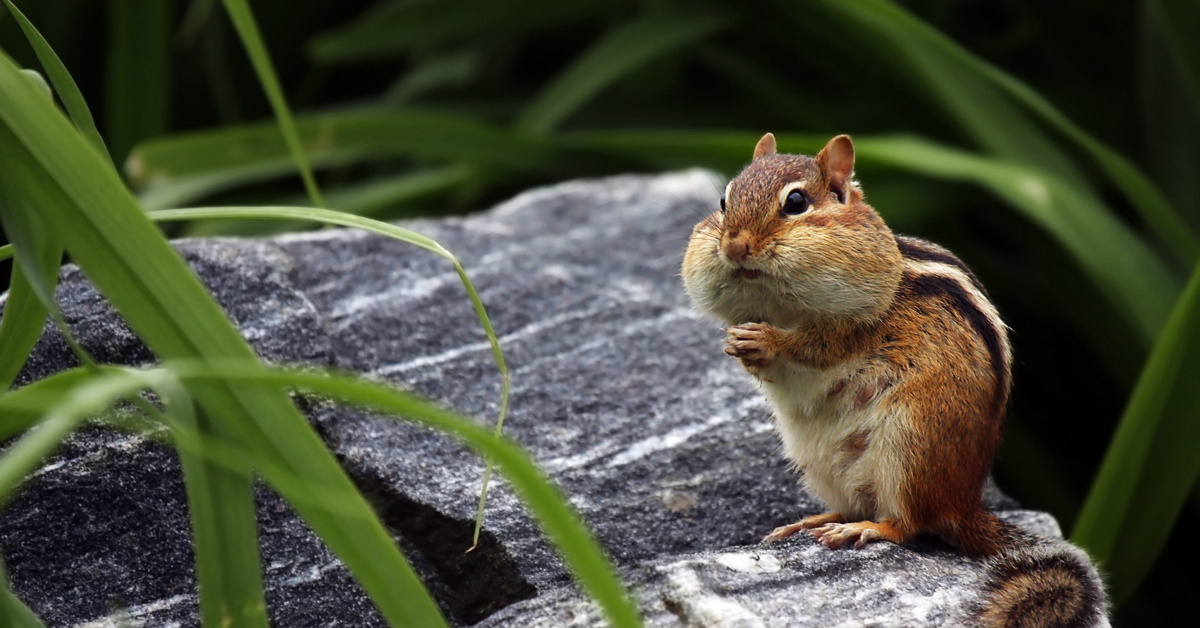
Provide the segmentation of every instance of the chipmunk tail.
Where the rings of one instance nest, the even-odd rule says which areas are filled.
[[[979,625],[984,628],[1088,628],[1109,626],[1106,597],[1102,580],[1095,566],[1084,551],[1063,539],[1051,539],[1030,534],[996,518],[1004,541],[1000,552],[989,559],[989,575],[975,613]]]

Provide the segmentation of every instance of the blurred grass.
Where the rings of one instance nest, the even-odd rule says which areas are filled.
[[[1161,548],[1200,520],[1200,499],[1180,511],[1181,500],[1195,491],[1193,460],[1171,439],[1200,424],[1200,401],[1179,394],[1192,348],[1170,367],[1161,355],[1179,339],[1180,291],[1197,260],[1200,222],[1200,57],[1193,33],[1198,5],[1181,0],[1144,0],[1097,5],[951,0],[922,3],[749,0],[741,2],[550,2],[361,0],[305,6],[274,0],[257,0],[259,53],[274,50],[276,84],[257,64],[242,63],[225,14],[203,0],[132,16],[98,4],[64,0],[60,3],[19,2],[81,81],[79,96],[59,81],[64,64],[26,47],[17,22],[0,19],[0,44],[27,67],[40,61],[60,100],[95,147],[104,147],[77,104],[99,103],[114,156],[128,106],[105,97],[118,83],[105,69],[129,59],[130,41],[100,42],[91,24],[105,22],[111,34],[139,19],[180,29],[167,59],[141,59],[151,67],[169,67],[168,80],[136,76],[163,91],[163,133],[135,145],[124,168],[144,207],[296,205],[320,183],[331,206],[380,219],[481,207],[531,185],[572,177],[701,165],[731,176],[745,163],[756,136],[774,130],[787,150],[813,151],[835,132],[855,134],[864,188],[887,219],[944,243],[977,268],[1015,331],[1018,352],[1013,443],[998,463],[1005,489],[1037,508],[1040,494],[1060,505],[1083,503],[1088,494],[1080,474],[1105,467],[1078,522],[1079,537],[1103,554],[1125,608],[1120,623],[1200,611],[1177,583],[1198,583],[1189,566],[1200,553],[1177,541],[1154,567]],[[1141,513],[1156,517],[1153,532],[1123,553],[1095,534]],[[20,353],[36,330],[34,313],[0,320],[0,347]],[[207,220],[191,233],[271,229],[270,224]],[[9,310],[38,306],[16,270]],[[297,106],[295,140],[279,134],[289,114],[276,115],[285,93]],[[311,161],[316,175],[294,176],[297,156]],[[1135,457],[1134,441],[1156,443]],[[1133,375],[1153,355],[1135,390]],[[1149,500],[1128,506],[1130,491]],[[146,44],[160,50],[159,31]],[[1064,522],[1080,513],[1057,511]]]

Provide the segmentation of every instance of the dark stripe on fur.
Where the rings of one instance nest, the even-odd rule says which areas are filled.
[[[975,287],[987,298],[987,291],[974,273],[965,263],[948,251],[932,243],[913,237],[896,235],[895,238],[902,256],[910,259],[935,262],[947,264],[957,268],[963,272]]]
[[[1045,538],[1030,534],[1006,522],[1000,522],[1006,547],[1002,554],[989,560],[988,576],[981,597],[975,605],[973,614],[980,617],[1004,596],[1019,600],[1002,624],[1007,627],[1044,626],[1051,615],[1066,615],[1065,622],[1053,624],[1065,628],[1094,628],[1103,624],[1107,613],[1107,604],[1103,584],[1097,571],[1086,553],[1064,540]],[[1038,587],[1029,589],[1030,581],[1020,582],[1022,576],[1037,575]],[[1067,610],[1076,605],[1079,609],[1073,615]]]
[[[928,274],[916,274],[906,271],[902,277],[902,290],[905,286],[916,296],[945,297],[951,307],[967,320],[984,342],[990,357],[990,365],[995,378],[996,385],[993,397],[993,408],[996,417],[1003,413],[1007,398],[1009,373],[1004,357],[1001,336],[1002,330],[996,329],[989,318],[975,306],[965,289],[957,280],[947,276]]]

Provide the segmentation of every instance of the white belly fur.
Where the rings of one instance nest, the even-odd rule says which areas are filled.
[[[832,511],[840,512],[850,521],[903,517],[900,486],[904,471],[902,458],[895,453],[903,450],[905,422],[901,416],[902,406],[888,401],[897,391],[895,386],[858,409],[854,403],[855,393],[878,377],[873,368],[858,372],[865,364],[853,362],[822,371],[793,363],[776,365],[763,375],[774,382],[763,381],[764,390],[775,410],[776,426],[787,454],[804,473],[804,485]],[[844,450],[845,443],[864,430],[870,431],[865,451],[856,460],[850,460]],[[830,394],[837,381],[847,382],[840,394]]]

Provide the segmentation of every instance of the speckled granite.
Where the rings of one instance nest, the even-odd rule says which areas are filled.
[[[709,173],[696,172],[575,182],[532,191],[471,218],[408,223],[458,254],[481,292],[505,348],[514,386],[508,434],[528,447],[573,502],[629,581],[652,626],[960,625],[984,575],[984,565],[931,540],[903,547],[879,544],[864,551],[828,551],[806,537],[764,547],[756,542],[775,526],[819,510],[780,455],[766,404],[737,364],[721,353],[719,328],[689,310],[677,269],[692,225],[717,202],[720,186]],[[494,415],[500,383],[486,342],[453,270],[442,259],[393,241],[340,229],[266,239],[182,241],[177,246],[260,353],[275,362],[319,364],[373,374],[489,421]],[[197,609],[185,499],[175,455],[155,443],[92,428],[73,436],[0,515],[0,550],[8,564],[14,589],[50,626],[195,625]],[[490,503],[483,550],[466,555],[482,464],[460,446],[434,433],[320,402],[301,401],[304,410],[375,506],[454,623],[494,626],[595,625],[599,620],[521,505],[500,481]],[[264,488],[259,495],[264,568],[272,621],[277,626],[374,626],[383,624],[350,575],[279,498]],[[80,341],[106,363],[143,364],[153,359],[74,268],[66,268],[58,294],[65,313]],[[61,338],[49,328],[18,381],[27,382],[74,364]],[[1023,511],[993,490],[988,501],[1007,517],[1043,533],[1058,533],[1052,518]]]

